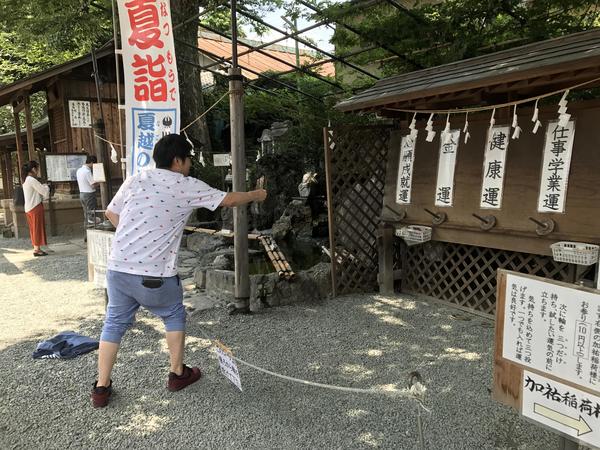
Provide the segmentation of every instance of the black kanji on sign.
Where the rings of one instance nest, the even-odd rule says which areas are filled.
[[[561,190],[561,184],[562,178],[559,174],[555,173],[552,173],[549,178],[548,176],[547,182],[548,182],[547,186],[547,190],[550,191],[560,192]]]
[[[437,201],[446,204],[450,204],[450,197],[451,187],[448,186],[438,187],[437,197]]]
[[[554,128],[553,133],[553,140],[566,139],[568,138],[569,129],[564,127],[561,127],[558,125]]]
[[[558,159],[562,153],[566,152],[565,143],[566,145],[567,141],[561,140],[555,140],[553,141],[552,142],[552,149],[550,150]]]
[[[484,193],[482,202],[490,205],[491,206],[498,206],[499,204],[499,194],[500,188],[496,187],[492,187],[490,188],[486,188]]]
[[[556,193],[551,193],[553,194],[545,194],[545,198],[544,200],[543,207],[546,208],[553,210],[559,210],[559,204],[560,194]]]
[[[487,171],[485,177],[488,178],[495,179],[502,178],[502,161],[499,160],[489,161]]]
[[[493,149],[505,150],[506,146],[506,141],[507,135],[501,131],[497,131],[493,134],[490,146],[490,151],[495,150]]]

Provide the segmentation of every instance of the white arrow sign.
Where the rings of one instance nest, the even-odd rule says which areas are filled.
[[[525,370],[523,374],[522,399],[522,415],[534,420],[590,446],[600,447],[600,397],[573,387]]]

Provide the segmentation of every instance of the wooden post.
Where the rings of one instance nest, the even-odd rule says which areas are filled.
[[[14,108],[13,112],[15,124],[15,134],[17,154],[18,161],[19,179],[21,178],[20,173],[21,169],[25,163],[20,132],[21,128],[19,114]],[[21,180],[22,183],[25,180]]]
[[[385,294],[394,294],[394,272],[393,267],[394,247],[394,227],[389,224],[385,223],[380,226],[381,237],[380,242],[381,244],[379,250],[380,251],[379,280],[380,293]]]
[[[327,127],[323,129],[324,133],[324,145],[326,180],[327,208],[328,210],[328,225],[330,249],[331,265],[332,297],[336,297],[337,291],[337,258],[335,238],[334,208],[332,182],[331,148],[329,136],[329,130]]]
[[[95,146],[95,153],[99,163],[102,163],[104,168],[106,183],[100,183],[101,199],[102,209],[105,210],[109,203],[110,199],[109,192],[110,194],[110,175],[107,170],[107,161],[108,161],[106,145],[102,139],[105,138],[105,129],[103,119],[98,119],[93,126],[95,134],[94,144]]]
[[[6,163],[5,153],[2,153],[0,160],[0,174],[2,178],[3,199],[10,199],[9,185],[10,185],[8,176],[7,172]]]
[[[24,104],[26,127],[27,138],[28,152],[29,160],[35,160],[35,156],[36,156],[34,140],[32,121],[31,108],[30,101],[30,97],[27,95],[24,100]]]
[[[230,107],[230,118],[233,188],[233,192],[246,192],[246,165],[244,139],[244,127],[243,78],[241,74],[241,70],[238,66],[237,53],[237,0],[231,0],[232,66],[229,71]],[[245,205],[234,208],[233,214],[234,228],[235,284],[235,295],[234,304],[237,311],[244,312],[249,311],[250,284],[249,279],[248,232],[248,209]]]
[[[13,173],[12,160],[11,153],[7,151],[4,155],[5,166],[8,188],[8,199],[13,198],[14,193],[13,178]]]

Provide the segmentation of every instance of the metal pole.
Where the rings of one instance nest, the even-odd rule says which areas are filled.
[[[233,192],[246,192],[246,166],[244,140],[244,107],[243,98],[244,94],[243,79],[238,63],[237,45],[238,41],[237,26],[237,0],[232,0],[231,5],[232,64],[233,67],[229,69],[230,109],[230,122],[233,186]],[[234,302],[235,308],[234,312],[249,312],[249,296],[250,292],[249,273],[247,205],[235,207],[233,212],[234,230],[235,282],[235,297]]]
[[[121,102],[120,89],[121,85],[120,80],[120,76],[119,59],[117,51],[117,45],[118,41],[117,39],[116,16],[116,9],[115,0],[112,0],[112,12],[113,34],[113,40],[115,52],[115,66],[116,74],[117,96],[117,109],[118,117],[119,137],[121,165],[122,178],[124,182],[126,178],[126,170],[125,151],[122,138],[123,134],[122,130],[121,109]]]

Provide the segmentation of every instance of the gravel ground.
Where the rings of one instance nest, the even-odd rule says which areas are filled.
[[[52,256],[34,259],[23,241],[0,239],[0,300],[4,310],[0,318],[0,449],[25,448],[84,448],[88,449],[137,448],[286,449],[417,448],[416,405],[409,400],[381,396],[349,394],[300,385],[267,376],[242,366],[240,372],[244,393],[238,391],[218,373],[216,358],[208,350],[209,342],[201,338],[201,330],[229,345],[238,357],[273,371],[318,382],[363,388],[403,389],[410,371],[419,370],[428,388],[426,404],[432,413],[422,412],[427,449],[557,449],[557,437],[521,420],[515,412],[491,400],[489,390],[492,378],[493,327],[489,321],[408,296],[356,295],[318,303],[266,309],[251,316],[228,316],[222,307],[193,313],[188,323],[187,363],[202,365],[206,374],[200,382],[174,395],[165,390],[168,356],[161,323],[143,311],[124,340],[113,376],[116,395],[107,409],[93,410],[88,396],[95,376],[95,352],[72,360],[34,360],[30,357],[38,340],[71,328],[97,338],[101,330],[103,296],[86,281],[86,260],[81,241],[51,243]]]

